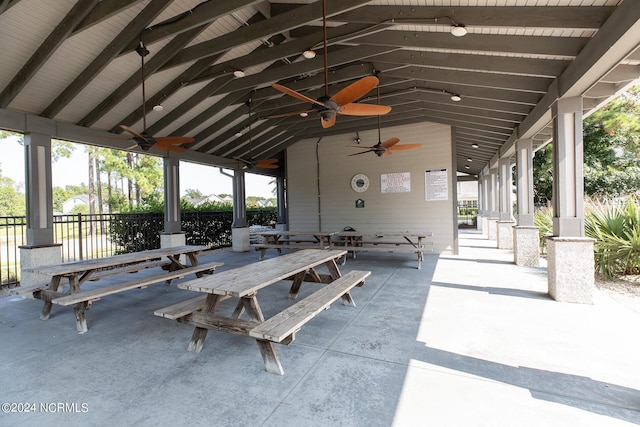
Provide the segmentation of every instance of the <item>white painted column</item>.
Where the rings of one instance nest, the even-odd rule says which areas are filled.
[[[21,286],[41,285],[50,282],[50,276],[25,272],[24,269],[43,265],[58,264],[62,262],[62,245],[54,243],[53,224],[53,210],[51,164],[51,136],[43,133],[30,132],[24,135],[25,160],[25,167],[27,230],[27,244],[20,247],[20,259],[21,273],[20,280]]]
[[[533,179],[533,152],[531,139],[521,139],[516,142],[516,178],[517,224],[513,229],[513,239],[514,261],[516,265],[533,266],[539,266],[540,250],[539,229],[534,224],[534,212],[535,208],[534,204]]]
[[[499,198],[497,230],[497,247],[500,249],[513,249],[513,232],[512,228],[514,224],[512,217],[512,200],[511,196],[512,188],[512,172],[510,158],[501,158],[498,163],[499,181],[498,190]]]
[[[488,240],[497,240],[497,223],[499,218],[498,215],[498,199],[497,195],[498,191],[497,187],[498,169],[489,169],[487,192],[488,210]]]
[[[245,174],[243,169],[237,168],[234,171],[233,186],[233,213],[232,236],[232,250],[235,252],[244,252],[249,251],[250,245],[250,231],[247,224],[246,203]]]
[[[164,175],[164,230],[160,235],[160,243],[162,248],[167,247],[181,246],[186,244],[186,236],[181,227],[180,193],[179,180],[179,159],[175,157],[170,153],[168,157],[163,157]]]
[[[553,227],[553,236],[547,239],[548,255],[548,274],[549,292],[552,297],[559,301],[592,304],[593,300],[594,284],[594,263],[593,244],[595,240],[584,237],[583,186],[582,101],[579,97],[558,100],[552,107],[554,131],[553,154],[553,206],[554,210]]]

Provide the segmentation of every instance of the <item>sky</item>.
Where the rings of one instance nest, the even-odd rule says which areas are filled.
[[[232,179],[221,174],[219,169],[187,162],[180,162],[180,189],[183,196],[188,189],[199,190],[203,195],[220,194],[232,194]],[[77,185],[88,182],[87,155],[82,144],[73,144],[77,146],[70,159],[62,159],[52,163],[52,179],[54,187],[64,187],[68,185]],[[0,167],[1,175],[10,178],[24,188],[24,148],[13,138],[0,139]],[[245,177],[246,187],[246,196],[252,196],[268,198],[274,197],[272,190],[273,186],[268,184],[272,178],[255,174],[246,173]]]

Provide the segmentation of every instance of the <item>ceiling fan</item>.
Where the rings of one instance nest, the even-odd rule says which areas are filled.
[[[143,118],[143,125],[144,129],[142,132],[138,132],[126,125],[120,124],[120,128],[132,135],[132,139],[142,150],[147,151],[152,147],[164,150],[182,152],[186,150],[181,144],[195,142],[195,139],[190,137],[174,137],[170,136],[164,137],[156,137],[149,135],[146,131],[147,127],[146,118],[146,100],[145,85],[144,62],[144,57],[150,53],[141,39],[139,45],[135,50],[141,57],[142,100]]]
[[[388,113],[392,108],[387,106],[353,103],[358,99],[377,86],[379,82],[375,76],[366,76],[344,88],[332,96],[329,96],[328,73],[327,38],[326,5],[326,0],[322,0],[323,25],[324,73],[324,82],[325,94],[316,100],[313,99],[282,85],[275,83],[271,86],[275,89],[283,93],[298,99],[312,104],[312,109],[308,110],[267,117],[274,118],[296,115],[303,113],[316,112],[320,115],[322,127],[327,128],[335,124],[337,114],[360,116],[382,115]]]
[[[381,135],[380,118],[378,115],[378,143],[373,146],[367,147],[357,146],[350,146],[348,147],[361,148],[368,148],[368,149],[348,156],[353,156],[363,154],[370,152],[374,152],[379,157],[391,155],[393,151],[402,150],[409,150],[419,148],[423,145],[419,144],[405,144],[395,145],[401,140],[398,138],[390,138],[381,143]],[[378,104],[380,101],[380,90],[378,86],[377,92]]]
[[[248,118],[249,146],[249,159],[244,159],[240,157],[232,157],[239,162],[243,164],[245,169],[252,169],[255,167],[269,169],[276,169],[280,166],[277,165],[278,159],[274,158],[266,159],[256,160],[251,157],[252,151],[252,123],[251,114],[252,98],[250,97],[245,103],[249,109]]]

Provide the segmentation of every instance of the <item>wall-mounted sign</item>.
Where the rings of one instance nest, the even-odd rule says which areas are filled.
[[[355,202],[355,207],[358,208],[363,208],[365,207],[365,203],[363,199],[357,199]]]
[[[437,169],[433,170],[425,170],[425,197],[427,201],[439,201],[448,200],[448,180],[447,169]]]
[[[381,193],[392,193],[409,192],[411,191],[410,172],[403,172],[401,173],[393,173],[381,174]]]

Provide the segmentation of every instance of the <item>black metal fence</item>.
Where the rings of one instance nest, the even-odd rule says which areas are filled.
[[[160,235],[164,229],[164,217],[162,213],[125,213],[121,214],[96,214],[54,215],[53,225],[54,242],[62,244],[62,262],[110,256],[121,253],[135,252],[160,247]],[[193,245],[206,245],[212,249],[232,246],[231,234],[233,217],[231,211],[219,211],[201,212],[181,212],[181,229],[185,233],[186,243]],[[26,217],[0,217],[0,289],[19,285],[20,261],[19,247],[26,244]],[[276,225],[276,210],[252,210],[247,212],[247,225]]]
[[[472,227],[477,225],[478,205],[477,200],[464,200],[462,201],[458,201],[458,227]]]

